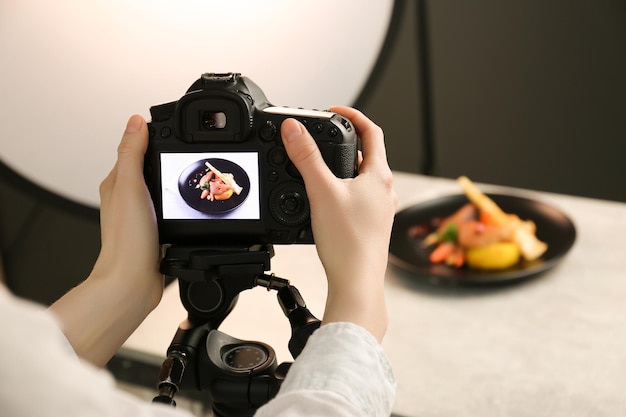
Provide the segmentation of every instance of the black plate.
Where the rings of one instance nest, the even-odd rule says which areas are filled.
[[[482,271],[465,267],[458,269],[442,264],[432,265],[428,258],[433,248],[428,248],[423,245],[423,239],[409,237],[409,229],[416,225],[429,225],[434,218],[447,216],[453,213],[469,200],[463,195],[452,195],[406,208],[396,214],[392,231],[390,250],[390,263],[412,273],[416,276],[429,279],[440,279],[457,283],[478,284],[488,284],[512,281],[528,278],[547,270],[559,262],[572,246],[576,238],[575,226],[565,214],[551,206],[541,202],[521,197],[509,195],[488,194],[505,212],[519,215],[521,219],[535,222],[537,229],[537,237],[548,244],[548,248],[541,258],[532,262],[519,261],[520,263],[508,269],[495,271]]]
[[[232,161],[218,158],[210,158],[197,161],[185,168],[179,177],[178,184],[180,193],[185,202],[191,207],[204,213],[211,214],[218,214],[228,212],[236,208],[244,202],[248,195],[250,190],[250,181],[248,176],[244,169]],[[232,197],[226,200],[217,201],[219,200],[211,201],[200,198],[202,190],[195,187],[199,181],[209,170],[204,163],[208,162],[223,173],[229,173],[233,174],[235,180],[243,189],[239,195],[233,193]]]

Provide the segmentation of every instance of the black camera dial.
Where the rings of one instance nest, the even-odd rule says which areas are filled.
[[[271,191],[270,202],[271,214],[277,222],[285,226],[292,227],[297,227],[303,225],[309,218],[309,205],[308,200],[304,186],[300,183],[295,181],[291,181],[280,184]]]

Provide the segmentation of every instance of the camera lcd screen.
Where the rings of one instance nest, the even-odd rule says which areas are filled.
[[[198,152],[194,153],[160,153],[162,215],[165,220],[219,219],[260,220],[259,165],[257,152]]]

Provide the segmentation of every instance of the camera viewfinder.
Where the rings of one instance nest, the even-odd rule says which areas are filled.
[[[224,129],[227,124],[227,118],[225,112],[203,111],[200,117],[201,129],[207,130]]]

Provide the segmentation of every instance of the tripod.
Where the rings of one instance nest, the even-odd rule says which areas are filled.
[[[161,272],[169,277],[178,278],[181,301],[189,316],[180,325],[169,347],[158,378],[158,394],[153,401],[175,406],[174,396],[182,385],[190,385],[199,390],[208,390],[213,413],[217,417],[250,417],[261,406],[275,396],[290,367],[290,361],[278,365],[275,353],[271,346],[261,342],[240,340],[219,331],[218,327],[233,309],[241,292],[258,286],[277,291],[278,301],[291,326],[292,332],[288,345],[289,350],[294,359],[300,354],[309,337],[320,325],[320,321],[311,314],[297,289],[286,280],[264,272],[270,270],[270,260],[274,255],[273,245],[255,245],[247,247],[203,247],[173,246],[169,247],[161,264]]]

